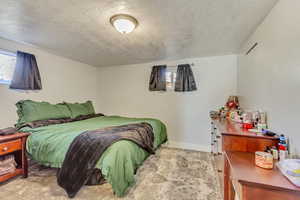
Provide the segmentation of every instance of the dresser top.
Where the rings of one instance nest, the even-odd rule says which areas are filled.
[[[265,187],[278,190],[283,190],[292,191],[296,192],[300,194],[300,188],[292,184],[279,170],[275,164],[273,169],[264,169],[259,167],[255,165],[255,157],[254,153],[242,152],[231,152],[225,151],[225,155],[229,163],[232,173],[232,178],[238,181],[242,184],[253,185],[258,185],[262,187]]]
[[[230,135],[237,136],[250,137],[261,138],[278,140],[278,138],[277,136],[271,137],[273,136],[266,136],[261,133],[259,133],[251,132],[247,130],[242,128],[242,124],[231,121],[227,119],[215,119],[217,120],[213,120],[213,122],[216,126],[219,131],[222,135]]]
[[[0,136],[0,143],[6,141],[13,140],[19,138],[26,137],[30,135],[29,133],[18,132],[18,133],[13,134],[4,136]]]

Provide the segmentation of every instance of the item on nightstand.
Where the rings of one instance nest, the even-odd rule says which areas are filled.
[[[210,115],[211,119],[218,119],[220,115],[219,112],[215,111],[210,111]]]
[[[261,131],[257,129],[248,129],[249,132],[257,133],[261,133]]]
[[[251,123],[243,123],[243,128],[246,129],[252,129],[253,128],[253,124]]]
[[[288,160],[284,160],[277,163],[277,167],[279,168],[283,175],[284,175],[294,184],[299,187],[300,187],[300,160],[298,159],[286,159]]]
[[[279,150],[279,159],[282,161],[288,158],[288,151],[286,150]]]
[[[229,116],[230,120],[234,120],[236,115],[237,115],[237,112],[233,110],[229,112]]]
[[[263,124],[267,124],[267,116],[266,112],[261,111],[259,112],[260,114],[260,123]]]
[[[288,160],[280,161],[280,162],[283,168],[286,172],[289,175],[297,177],[300,177],[300,159],[286,159]]]
[[[243,123],[252,123],[253,122],[252,119],[252,113],[250,112],[245,112],[245,114],[244,112],[242,116],[243,118]]]
[[[226,107],[222,107],[219,112],[220,113],[220,117],[221,119],[225,119],[227,115],[228,112],[229,111],[224,108]]]
[[[269,130],[267,130],[263,129],[262,132],[264,135],[273,137],[273,136],[277,135],[277,134]]]
[[[257,123],[257,129],[259,130],[263,130],[267,129],[267,124]]]
[[[265,150],[265,152],[272,154],[272,153],[271,149],[268,145]]]
[[[271,151],[274,159],[277,160],[279,159],[279,156],[278,151],[275,146],[271,148]]]
[[[242,120],[240,115],[236,115],[233,121],[238,123],[242,123]]]
[[[282,133],[279,138],[280,142],[279,141],[279,145],[287,147],[287,139],[286,138]]]
[[[252,113],[252,120],[255,128],[256,127],[257,129],[258,125],[259,121],[260,123],[260,115],[259,111],[255,111],[253,112]]]
[[[239,105],[239,101],[237,96],[229,96],[228,100],[227,101],[226,105],[230,110],[233,109],[237,109]]]
[[[279,158],[280,160],[284,160],[288,158],[288,142],[286,137],[285,137],[282,133],[279,138],[278,148],[279,150]]]
[[[0,159],[0,176],[5,174],[14,172],[16,169],[16,165],[17,165],[14,158],[14,155],[9,155],[5,156],[1,158]]]
[[[245,112],[245,114],[244,112],[242,116],[243,120],[243,128],[246,129],[251,129],[253,128],[252,113],[250,112]]]
[[[0,129],[0,136],[9,135],[13,134],[17,132],[17,129],[12,127],[8,127],[10,128]]]
[[[273,167],[273,158],[272,154],[264,152],[258,151],[256,152],[255,153],[255,164],[260,167],[266,169],[272,169]]]

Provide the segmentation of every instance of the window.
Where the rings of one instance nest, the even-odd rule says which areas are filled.
[[[16,61],[16,54],[13,53],[0,50],[0,84],[10,84],[10,82],[12,78],[14,72]]]
[[[168,69],[167,67],[166,77],[166,81],[167,87],[166,85],[167,90],[173,90],[175,88],[176,74],[176,68],[172,69],[174,68],[170,67]]]

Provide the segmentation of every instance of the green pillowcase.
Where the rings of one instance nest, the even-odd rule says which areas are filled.
[[[17,107],[17,111],[19,118],[18,122],[16,126],[18,127],[25,123],[40,120],[54,119],[65,118],[69,118],[71,117],[71,113],[69,109],[66,105],[62,104],[58,104],[54,105],[47,102],[37,102],[30,100],[21,100],[23,101],[19,101],[16,105]]]
[[[79,116],[93,114],[95,114],[95,111],[93,105],[91,101],[87,101],[86,103],[64,103],[69,109],[71,113],[71,118],[75,118]]]

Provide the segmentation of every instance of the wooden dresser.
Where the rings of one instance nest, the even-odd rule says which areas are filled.
[[[236,151],[247,152],[264,151],[267,146],[277,146],[280,138],[276,137],[264,136],[264,134],[251,132],[242,128],[241,129],[241,124],[237,123],[227,120],[212,120],[212,136],[213,140],[212,145],[216,145],[218,147],[215,147],[219,153],[225,151]]]
[[[219,172],[223,170],[223,152],[228,151],[252,152],[261,151],[265,151],[266,147],[270,147],[275,146],[277,147],[279,141],[278,137],[265,136],[260,133],[254,133],[247,130],[241,128],[241,124],[236,123],[229,120],[223,119],[225,120],[212,120],[211,125],[211,147],[212,145],[211,152],[215,155],[217,163],[218,168]]]
[[[29,135],[29,133],[15,133],[15,134],[4,136],[0,136],[0,156],[4,156],[10,154],[14,154],[16,163],[17,163],[17,169],[12,173],[10,173],[0,176],[0,183],[18,175],[23,175],[24,178],[26,178],[28,174],[28,164],[26,154],[26,140]]]
[[[263,169],[255,165],[255,153],[239,152],[231,152],[227,151],[229,152],[225,152],[224,183],[224,200],[234,200],[236,194],[239,200],[300,200],[300,187],[297,187],[288,181],[288,179],[283,176],[276,166],[271,170]]]
[[[254,159],[254,152],[259,151],[264,151],[268,147],[277,146],[279,141],[279,137],[271,137],[256,133],[250,132],[242,128],[240,124],[227,120],[212,120],[211,127],[212,152],[214,155],[221,183],[223,183],[224,199],[227,200],[234,200],[236,193],[240,200],[281,200],[300,199],[299,194],[300,190],[291,184],[276,168],[273,170],[267,170],[255,166]]]

